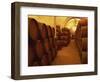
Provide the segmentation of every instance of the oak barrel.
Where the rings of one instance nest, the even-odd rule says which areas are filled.
[[[48,38],[48,35],[47,28],[46,24],[42,23],[39,23],[39,30],[41,38],[42,39]]]
[[[28,19],[28,33],[30,37],[34,40],[40,39],[39,38],[40,35],[39,34],[38,23],[35,19],[29,18]]]
[[[81,18],[79,22],[80,25],[83,26],[87,26],[88,24],[88,19],[86,18]]]
[[[82,49],[83,51],[87,51],[87,45],[88,47],[87,43],[88,44],[87,38],[82,38]]]
[[[48,37],[52,37],[52,30],[50,25],[47,25]]]

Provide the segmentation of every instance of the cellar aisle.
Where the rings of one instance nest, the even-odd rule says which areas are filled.
[[[78,51],[74,40],[71,40],[71,41],[67,47],[63,47],[62,49],[58,51],[58,53],[56,57],[52,63],[52,65],[56,65],[60,64],[58,65],[71,64],[81,64],[79,53]]]

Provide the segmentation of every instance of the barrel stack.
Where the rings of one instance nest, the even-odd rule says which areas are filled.
[[[57,49],[60,50],[64,47],[68,46],[69,43],[71,39],[71,38],[70,34],[71,36],[69,29],[68,29],[64,27],[61,29],[60,26],[57,26],[56,29],[56,37]]]
[[[52,27],[43,23],[41,23],[32,18],[28,18],[28,50],[29,48],[28,53],[28,65],[31,66],[37,66],[50,65],[53,60],[57,54],[55,42],[55,29]]]
[[[81,55],[81,59],[83,64],[86,64],[87,63],[88,55],[87,50],[88,52],[88,29],[87,25],[88,27],[88,22],[87,18],[84,18],[80,19],[80,20],[77,27],[75,35],[76,38],[75,39],[76,43],[78,47],[78,49]]]

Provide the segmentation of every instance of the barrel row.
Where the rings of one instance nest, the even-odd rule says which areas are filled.
[[[28,48],[29,46],[28,50],[29,48],[28,53],[28,65],[31,66],[37,66],[50,65],[53,60],[55,57],[57,53],[56,49],[55,40],[54,35],[55,37],[55,29],[50,26],[43,23],[41,23],[35,20],[36,19],[29,18],[28,21]]]
[[[56,40],[57,48],[58,50],[62,49],[62,48],[67,46],[69,43],[71,38],[70,33],[70,31],[66,28],[62,28],[62,29],[58,26],[57,25],[56,32]]]
[[[48,44],[48,39],[46,39],[45,38],[44,43],[40,40],[38,40],[34,42],[30,40],[29,43],[29,66],[37,65],[33,63],[34,61],[36,64],[36,61],[38,66],[39,64],[39,66],[42,65],[49,65],[52,59],[51,53],[52,54],[50,50],[49,43]],[[31,48],[31,49],[30,50],[30,48]],[[33,51],[30,51],[31,50]],[[31,60],[30,61],[30,59],[31,59]]]
[[[86,18],[81,18],[78,24],[75,34],[75,40],[78,46],[78,50],[80,51],[81,56],[81,60],[83,64],[86,64],[87,62],[88,54],[87,50],[88,52],[88,19]]]
[[[80,41],[76,43],[80,43],[81,41],[81,45],[80,45],[82,49],[82,51],[87,51],[87,47],[88,37],[88,31],[87,22],[88,22],[86,18],[84,18],[79,21],[77,29],[75,35],[77,40],[75,41]]]

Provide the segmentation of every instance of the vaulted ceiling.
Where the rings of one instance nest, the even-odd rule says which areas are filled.
[[[37,15],[33,16],[35,15],[30,15],[27,17],[32,18],[36,19],[38,22],[41,22],[51,26],[54,27],[57,25],[59,25],[62,29],[64,27],[70,29],[70,30],[72,33],[75,32],[78,22],[80,19],[79,18],[81,17],[77,17],[65,16],[42,16],[38,15],[40,16]]]

